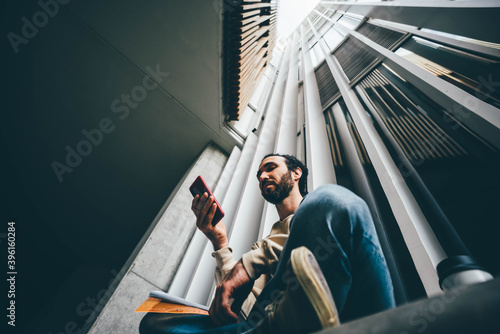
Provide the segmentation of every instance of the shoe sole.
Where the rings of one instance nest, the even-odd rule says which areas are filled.
[[[338,326],[340,323],[338,319],[338,314],[332,295],[325,278],[313,254],[305,247],[300,247],[293,250],[290,258],[292,267],[295,274],[305,293],[312,305],[318,317],[323,328]]]

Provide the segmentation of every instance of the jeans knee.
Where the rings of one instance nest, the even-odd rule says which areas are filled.
[[[348,189],[338,185],[331,184],[321,186],[310,194],[309,194],[301,205],[301,209],[311,214],[313,213],[324,212],[324,213],[333,211],[338,212],[355,212],[360,210],[363,211],[367,209],[367,206],[363,199],[362,199]]]
[[[141,334],[145,334],[152,333],[153,324],[153,320],[149,313],[147,313],[142,319],[139,326],[139,333]]]

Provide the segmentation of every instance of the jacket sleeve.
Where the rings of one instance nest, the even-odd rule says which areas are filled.
[[[272,274],[275,272],[282,249],[288,235],[284,234],[275,234],[255,243],[254,244],[251,250],[243,255],[242,258],[243,265],[248,274],[251,279],[255,280],[263,274]]]
[[[235,265],[238,262],[234,260],[233,255],[233,250],[229,247],[225,247],[221,249],[213,252],[212,255],[216,261],[216,266],[215,273],[216,285],[220,284],[224,278],[225,278]]]

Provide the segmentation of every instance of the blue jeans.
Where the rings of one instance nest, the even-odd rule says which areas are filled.
[[[289,237],[282,251],[276,272],[259,297],[247,320],[236,324],[215,329],[208,316],[185,316],[182,325],[178,323],[167,326],[160,333],[241,333],[249,331],[266,315],[264,308],[269,304],[278,299],[292,277],[287,265],[292,250],[301,246],[307,247],[315,256],[328,283],[338,310],[340,321],[344,322],[378,312],[395,306],[392,283],[368,207],[364,201],[347,189],[337,185],[324,185],[305,197],[291,221]]]

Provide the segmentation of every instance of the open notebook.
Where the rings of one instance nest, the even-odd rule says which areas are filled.
[[[151,291],[149,294],[149,298],[140,305],[135,311],[136,312],[168,313],[200,314],[208,315],[208,311],[209,307],[200,304],[194,303],[178,297],[169,294],[162,291]]]

